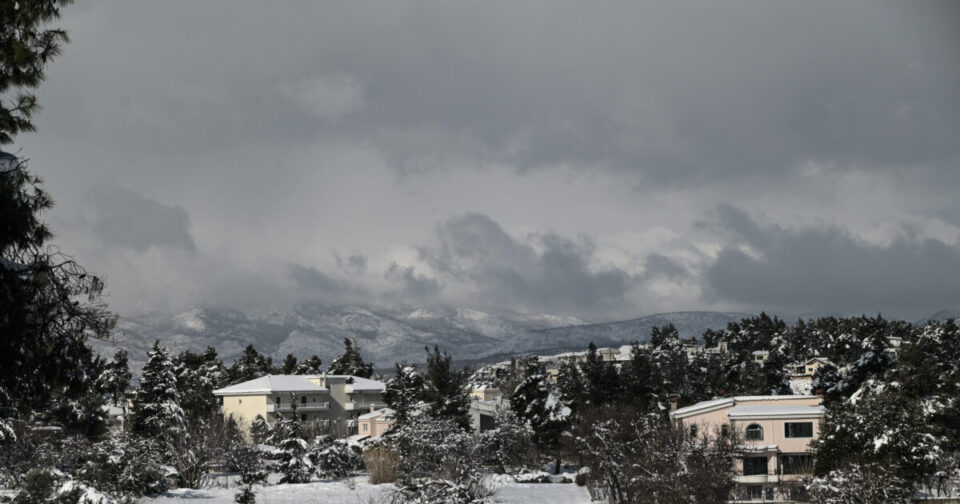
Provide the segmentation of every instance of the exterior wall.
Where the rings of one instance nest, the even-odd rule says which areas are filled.
[[[763,440],[758,441],[750,440],[744,442],[748,447],[752,445],[777,445],[780,452],[788,454],[809,452],[810,442],[818,437],[820,419],[814,416],[807,418],[773,419],[736,419],[731,422],[732,428],[742,432],[748,425],[757,424],[763,428]],[[791,422],[813,422],[813,438],[785,438],[785,423]]]
[[[474,389],[470,394],[471,398],[475,398],[479,400],[486,401],[494,400],[501,395],[500,390],[496,388],[486,388],[484,389]],[[557,374],[559,374],[559,370],[557,370]]]
[[[257,415],[267,418],[266,406],[267,402],[267,395],[242,395],[240,396],[223,396],[222,410],[225,415],[233,415],[240,425],[243,431],[247,431]]]
[[[381,416],[376,418],[368,419],[362,419],[358,420],[358,434],[363,435],[368,435],[372,437],[379,437],[392,427],[395,421],[382,418]]]

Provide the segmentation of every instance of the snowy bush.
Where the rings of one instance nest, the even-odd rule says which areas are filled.
[[[312,447],[313,456],[316,466],[316,474],[321,478],[341,478],[353,475],[364,467],[360,449],[339,440],[335,440],[328,436],[323,436],[316,439]]]
[[[161,493],[167,490],[168,484],[165,475],[169,470],[162,465],[160,451],[155,442],[130,435],[123,435],[95,444],[90,458],[77,474],[79,480],[83,483],[118,496],[137,496]]]
[[[906,504],[912,501],[912,491],[906,482],[889,469],[877,464],[853,464],[830,472],[826,476],[814,479],[809,488],[812,501],[817,504],[854,504],[867,503]]]
[[[489,498],[495,490],[487,481],[477,476],[458,483],[447,480],[428,478],[410,482],[398,488],[394,493],[392,502],[396,504],[482,504],[490,502]]]
[[[400,458],[396,451],[382,443],[368,444],[363,453],[363,458],[364,466],[369,475],[371,484],[376,485],[386,483],[392,483],[396,482],[398,477],[400,464]]]

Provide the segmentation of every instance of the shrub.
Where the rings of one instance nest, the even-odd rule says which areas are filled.
[[[371,484],[393,483],[397,481],[400,464],[400,458],[396,451],[381,443],[370,446],[363,452],[363,462],[366,470],[369,474]]]

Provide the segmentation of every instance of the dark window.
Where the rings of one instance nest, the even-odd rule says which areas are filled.
[[[305,414],[301,414],[300,417],[301,421],[306,421],[307,419],[307,415]]]
[[[765,490],[766,496],[765,500],[769,501],[773,501],[775,496],[774,495],[774,487],[765,487]]]
[[[281,403],[281,398],[280,396],[276,396],[275,399],[275,403],[276,405],[280,405]]]
[[[768,471],[767,467],[768,461],[768,457],[744,457],[743,462],[743,475],[766,475]]]
[[[302,396],[301,399],[301,404],[305,404],[307,403],[307,399],[306,396]]]
[[[748,499],[753,500],[761,500],[763,497],[763,487],[759,486],[748,486],[747,491]]]
[[[746,428],[745,433],[745,440],[763,440],[763,430],[761,426],[757,424],[751,424]]]
[[[721,435],[725,437],[730,435],[729,434],[730,429],[728,424],[723,424],[721,427]]]
[[[698,435],[698,429],[697,425],[691,425],[690,428],[690,436],[695,439]]]
[[[784,455],[780,456],[782,474],[788,475],[797,474],[807,474],[812,472],[813,464],[813,456],[805,453],[800,455]]]
[[[792,423],[785,423],[785,437],[790,438],[809,438],[813,437],[813,422],[794,422]]]

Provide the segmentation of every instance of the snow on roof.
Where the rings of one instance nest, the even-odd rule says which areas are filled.
[[[681,418],[696,413],[734,405],[735,403],[765,401],[793,400],[802,399],[817,399],[819,396],[803,395],[770,395],[766,396],[738,396],[726,398],[719,398],[711,400],[699,402],[687,407],[681,408],[671,412],[671,416]]]
[[[214,395],[241,395],[264,394],[279,392],[327,392],[327,388],[319,386],[302,375],[268,375],[262,377],[232,385],[214,391]]]
[[[358,419],[371,419],[379,417],[382,415],[384,418],[388,418],[392,417],[395,413],[395,411],[389,408],[383,408],[369,413],[364,414],[359,416]]]
[[[781,404],[765,404],[763,405],[742,405],[736,406],[727,411],[727,415],[731,418],[754,418],[758,417],[769,418],[798,418],[819,417],[824,415],[824,406],[793,405]]]
[[[769,351],[763,350],[757,350],[752,352],[753,355],[768,355],[769,353]]]

